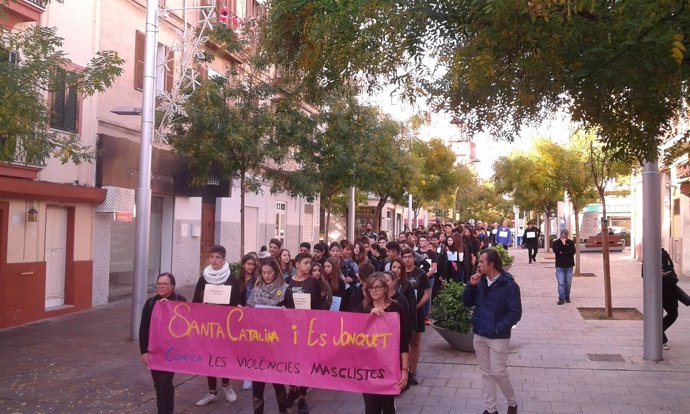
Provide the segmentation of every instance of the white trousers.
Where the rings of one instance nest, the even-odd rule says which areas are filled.
[[[473,341],[479,368],[482,375],[483,385],[483,392],[485,399],[485,407],[487,411],[493,413],[497,412],[496,389],[498,385],[507,401],[508,405],[513,406],[517,405],[516,396],[509,377],[508,364],[508,355],[510,347],[510,339],[492,339],[480,336],[475,333]]]

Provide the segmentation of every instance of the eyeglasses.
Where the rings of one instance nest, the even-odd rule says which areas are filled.
[[[383,289],[387,287],[382,285],[381,285],[379,286],[373,286],[368,288],[367,290],[370,292],[378,291]]]
[[[163,282],[162,282],[155,283],[155,286],[158,287],[162,287],[171,286],[171,283]]]

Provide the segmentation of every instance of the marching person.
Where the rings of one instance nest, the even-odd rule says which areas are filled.
[[[193,300],[194,303],[205,303],[204,296],[206,284],[218,285],[222,285],[230,287],[230,302],[226,305],[233,306],[238,306],[240,302],[241,291],[239,282],[231,273],[228,263],[225,261],[226,253],[226,249],[220,245],[215,245],[211,247],[209,255],[209,264],[204,270],[196,285]],[[209,404],[217,400],[217,381],[216,377],[207,377],[208,388],[208,392],[204,397],[197,401],[195,405],[201,407]],[[236,401],[237,397],[228,378],[222,378],[222,387],[227,401],[232,402]]]
[[[528,227],[526,228],[522,237],[522,245],[526,247],[528,251],[528,255],[529,263],[536,262],[536,256],[538,252],[539,245],[540,229],[536,227],[534,221],[528,221]]]
[[[475,308],[472,318],[474,337],[474,346],[479,368],[482,374],[486,410],[482,414],[497,414],[496,387],[500,388],[508,403],[508,414],[517,414],[517,399],[509,377],[508,364],[508,356],[510,345],[511,329],[521,318],[522,313],[520,289],[510,273],[504,271],[500,257],[495,249],[487,249],[480,255],[477,273],[471,276],[463,295],[464,306]]]
[[[139,332],[139,343],[141,355],[141,361],[148,369],[149,365],[149,356],[148,352],[150,323],[153,310],[156,303],[161,300],[169,300],[185,302],[187,301],[185,297],[176,293],[175,292],[176,281],[174,276],[170,273],[162,273],[157,277],[156,284],[156,290],[157,294],[146,301],[142,310],[142,314]],[[151,370],[151,376],[152,376],[156,393],[157,414],[172,414],[174,410],[174,386],[173,384],[174,372]]]
[[[560,233],[560,238],[553,242],[552,249],[555,254],[556,260],[556,275],[558,286],[558,305],[571,302],[570,297],[570,292],[572,283],[574,263],[574,257],[576,253],[576,248],[574,242],[568,238],[569,233],[567,229],[563,229]]]
[[[662,320],[662,345],[664,350],[669,350],[668,339],[665,332],[678,318],[678,306],[679,308],[676,286],[678,282],[678,278],[674,269],[674,265],[668,252],[662,248],[662,305],[663,309],[666,313]]]
[[[248,305],[254,307],[257,305],[285,307],[286,308],[294,308],[294,304],[291,290],[289,286],[282,276],[282,272],[276,260],[271,258],[263,262],[260,269],[260,275],[253,290],[251,296],[248,300]],[[264,398],[265,382],[254,381],[252,387],[254,414],[263,414],[264,410]],[[280,413],[286,413],[288,404],[286,389],[285,385],[273,383],[274,390],[276,395],[277,402]]]
[[[395,385],[400,391],[406,386],[408,379],[409,333],[409,329],[403,306],[391,298],[390,285],[393,281],[392,276],[388,281],[382,272],[375,272],[367,279],[364,290],[365,294],[364,302],[357,308],[357,312],[368,313],[382,317],[386,312],[395,312],[399,314],[400,332],[400,345],[399,349],[400,355],[401,373],[401,377]],[[394,395],[368,394],[364,393],[365,410],[365,414],[395,414]]]

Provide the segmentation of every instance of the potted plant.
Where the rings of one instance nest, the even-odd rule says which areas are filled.
[[[431,326],[450,344],[453,349],[466,352],[473,352],[473,336],[471,319],[472,317],[472,309],[464,306],[462,299],[465,286],[464,284],[450,280],[445,284],[443,289],[434,300],[431,316],[433,322]]]
[[[494,247],[501,259],[501,261],[503,265],[504,270],[508,270],[511,266],[513,262],[514,258],[514,257],[509,255],[508,251],[501,245],[500,244]]]

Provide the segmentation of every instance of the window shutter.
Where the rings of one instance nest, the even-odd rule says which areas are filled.
[[[136,31],[135,42],[135,51],[134,84],[134,88],[138,90],[143,90],[144,66],[145,37],[144,32]]]
[[[65,81],[66,71],[62,68],[57,68],[54,81],[52,94],[53,94],[50,123],[51,128],[62,130],[64,129],[63,120],[64,120],[65,104]]]
[[[173,86],[174,70],[174,51],[166,46],[166,51],[165,74],[165,82],[164,87],[166,92],[170,92]]]

